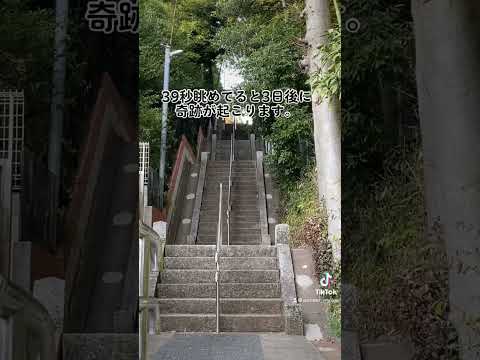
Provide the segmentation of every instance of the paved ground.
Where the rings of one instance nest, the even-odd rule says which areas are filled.
[[[319,281],[315,273],[315,268],[311,249],[297,248],[292,250],[292,259],[294,267],[297,296],[302,305],[304,317],[304,331],[306,339],[314,344],[314,345],[324,356],[326,360],[341,360],[341,350],[340,345],[336,339],[332,339],[328,333],[328,322],[327,315],[329,304],[318,295],[316,291],[320,288]]]
[[[149,360],[279,360],[328,360],[315,347],[302,336],[289,336],[278,334],[207,334],[183,335],[170,333],[159,335],[151,335],[149,346]]]

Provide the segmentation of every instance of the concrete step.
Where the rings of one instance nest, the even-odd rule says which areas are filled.
[[[284,330],[284,320],[282,315],[254,314],[224,314],[220,316],[220,331],[225,332],[279,332]],[[195,332],[212,332],[216,331],[216,314],[161,314],[159,320],[159,325],[160,331]]]
[[[228,178],[222,179],[217,178],[213,176],[207,179],[204,190],[208,190],[210,192],[219,194],[219,184],[222,183],[223,185],[223,191],[227,193],[228,191]],[[256,185],[256,179],[242,178],[243,179],[236,180],[232,179],[232,185],[231,192],[233,189],[246,188],[250,186]]]
[[[256,194],[257,192],[257,186],[254,182],[247,184],[237,184],[233,186],[231,191],[237,193],[244,193],[242,192]],[[206,186],[205,184],[204,192],[205,190],[207,196],[207,194],[213,194],[211,193],[217,194],[216,198],[218,199],[220,195],[219,191],[218,190],[218,184],[208,184],[208,182]],[[228,186],[227,183],[224,183],[223,186]]]
[[[230,245],[261,245],[261,238],[259,234],[255,236],[245,237],[230,237]],[[210,235],[203,235],[199,234],[197,238],[197,245],[207,245],[216,244],[217,240],[216,241],[216,236]],[[227,245],[228,241],[227,236],[223,236],[223,245]]]
[[[236,239],[240,240],[260,237],[261,233],[259,229],[248,229],[242,230],[242,235],[233,236],[233,233],[238,231],[238,229],[231,225],[230,239]],[[216,238],[217,234],[217,230],[213,228],[205,228],[198,231],[198,236],[203,237],[209,237],[211,236]],[[228,226],[224,226],[222,233],[224,240],[228,234],[227,227]]]
[[[232,197],[230,201],[231,201],[232,205],[235,203],[237,205],[246,205],[244,206],[250,205],[256,208],[257,208],[257,199],[256,194],[245,194],[245,196],[244,197],[238,196]],[[207,196],[202,199],[202,205],[217,205],[218,207],[219,201],[218,195],[214,196]],[[225,205],[228,203],[228,198],[226,197],[222,199],[222,204]]]
[[[232,216],[234,211],[240,215],[248,215],[252,214],[257,218],[259,217],[259,213],[257,209],[253,205],[249,204],[248,205],[242,204],[232,203],[231,210],[232,208]],[[206,204],[201,208],[201,212],[200,216],[205,215],[215,215],[218,220],[218,213],[219,209],[217,204],[216,208],[213,204]],[[223,213],[223,217],[226,218],[226,206],[222,208]]]
[[[231,218],[230,224],[236,226],[236,229],[258,229],[260,228],[259,223],[258,221],[249,221],[235,220]],[[217,221],[208,221],[201,219],[200,220],[199,226],[202,227],[215,227],[215,229],[217,225]]]
[[[256,299],[220,299],[220,310],[221,314],[281,314],[283,311],[283,303],[281,299],[270,298],[258,298]],[[171,299],[157,299],[160,313],[163,314],[170,314],[174,313],[183,314],[216,314],[216,298],[173,298]]]
[[[231,208],[231,214],[233,218],[234,212],[239,213],[236,215],[249,215],[251,214],[258,218],[259,212],[257,208],[252,204],[244,204],[232,203]],[[201,212],[200,216],[205,215],[212,215],[216,214],[217,219],[218,217],[218,209],[219,211],[218,205],[215,207],[213,203],[208,203],[201,207]],[[222,206],[223,216],[226,219],[226,212],[227,208],[225,203],[225,206]]]
[[[231,194],[230,192],[232,198],[237,198],[237,199],[242,197],[247,196],[254,198],[258,197],[257,196],[257,190],[252,188],[253,189],[248,189],[236,187],[234,186],[231,191]],[[209,188],[205,188],[204,191],[202,200],[208,198],[212,198],[217,200],[218,202],[220,195],[220,194],[218,190],[213,189]],[[225,191],[222,195],[224,195],[222,197],[225,201],[228,197],[228,192]]]
[[[255,238],[255,239],[260,237],[261,233],[259,229],[255,230],[256,229],[241,230],[243,234],[239,235],[233,234],[239,230],[232,226],[231,228],[230,239],[245,240],[252,239],[250,238]],[[217,233],[216,229],[210,228],[206,228],[199,230],[198,235],[200,237],[216,237]],[[225,240],[227,238],[228,232],[225,225],[222,235]]]
[[[274,283],[220,283],[220,298],[281,298],[280,284],[278,282]],[[216,298],[216,283],[194,284],[163,284],[161,283],[157,285],[157,298]]]
[[[258,221],[259,219],[259,213],[258,211],[254,211],[244,212],[241,213],[237,211],[232,211],[231,216],[232,221],[247,221],[245,222]],[[218,210],[217,208],[217,212],[211,211],[202,211],[200,214],[200,221],[212,222],[216,222],[218,219]]]
[[[222,183],[223,185],[223,191],[228,194],[228,179],[220,179],[212,177],[207,179],[206,185],[204,189],[209,191],[209,193],[215,193],[219,195],[219,184]],[[256,190],[256,179],[241,179],[236,181],[232,179],[232,186],[231,191],[241,189],[247,189],[255,187]]]
[[[251,166],[255,167],[256,166],[256,162],[252,160],[234,160],[233,162],[233,166]],[[208,165],[213,167],[218,166],[228,166],[229,164],[229,160],[213,160],[208,162]]]
[[[237,229],[235,224],[231,222],[230,229],[230,237],[237,239],[247,239],[251,237],[255,237],[260,234],[261,234],[260,229]],[[217,236],[217,229],[215,225],[210,227],[203,227],[199,230],[198,234],[205,236]],[[223,223],[223,229],[222,234],[225,235],[228,230],[225,220]]]
[[[231,199],[231,202],[232,208],[234,204],[235,205],[242,208],[243,209],[245,208],[250,210],[253,209],[257,209],[257,198],[252,196],[249,196],[244,199]],[[207,198],[209,197],[202,199],[202,206],[206,208],[211,207],[216,205],[218,209],[219,202],[219,198]],[[222,201],[223,208],[224,207],[225,208],[228,203],[226,199]]]
[[[220,257],[220,270],[274,270],[278,269],[277,259],[273,257]],[[216,268],[214,257],[165,257],[164,259],[165,269],[199,269],[204,270]]]
[[[231,246],[222,246],[220,250],[221,256],[230,257],[250,257],[254,256],[265,257],[276,257],[276,247],[272,246],[253,246],[233,245]],[[216,250],[216,246],[208,245],[203,246],[199,245],[167,245],[165,248],[165,257],[213,257]]]
[[[262,245],[262,242],[260,237],[256,238],[244,239],[230,239],[230,246],[255,246]],[[212,237],[198,237],[197,240],[196,244],[199,245],[211,245],[216,244],[216,239]],[[228,243],[228,241],[226,237],[225,236],[222,243],[225,247]]]
[[[215,183],[223,182],[228,184],[229,177],[229,173],[227,172],[207,172],[207,179],[213,181],[217,182]],[[232,173],[232,182],[252,181],[256,181],[256,176],[257,175],[249,173],[244,172],[240,173]]]
[[[232,175],[241,175],[256,176],[256,168],[254,167],[239,167],[233,166],[232,169]],[[229,166],[225,166],[227,167],[208,167],[207,170],[207,174],[225,175],[228,176],[230,172],[230,170]]]
[[[231,236],[234,235],[232,229],[235,226],[235,232],[242,232],[243,236],[245,230],[246,233],[254,232],[255,233],[259,231],[260,229],[258,222],[246,222],[230,221],[231,231]],[[199,231],[205,231],[209,233],[213,231],[216,233],[217,229],[217,222],[212,222],[200,221],[199,226]],[[223,231],[225,232],[228,230],[224,226]],[[225,219],[224,223],[227,221]]]
[[[228,270],[224,271],[220,271],[220,281],[226,283],[270,283],[279,281],[279,274],[278,270]],[[187,269],[178,270],[166,269],[161,274],[161,283],[166,284],[209,283],[215,282],[215,270],[193,270]]]
[[[215,163],[211,162],[207,165],[207,170],[230,170],[230,166],[229,161],[224,162],[222,158],[220,161],[216,161]],[[239,164],[234,161],[232,165],[232,170],[242,170],[255,171],[256,173],[256,165],[255,163]]]

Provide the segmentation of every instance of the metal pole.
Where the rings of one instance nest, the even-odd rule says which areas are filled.
[[[51,116],[49,138],[48,169],[51,175],[50,180],[50,217],[49,232],[51,247],[56,248],[56,232],[57,226],[56,211],[58,207],[62,153],[63,122],[64,116],[65,79],[66,69],[66,41],[68,21],[68,0],[56,0],[56,7],[55,45],[53,78],[53,85],[51,107]]]
[[[65,55],[68,18],[68,1],[64,0],[57,0],[56,5],[55,47],[53,77],[53,86],[51,108],[50,138],[49,145],[48,167],[50,171],[57,176],[59,176],[61,159],[61,141],[63,134],[63,123],[64,107],[65,85],[66,61],[66,53]]]
[[[164,204],[164,197],[165,175],[167,140],[167,129],[168,107],[168,103],[163,101],[162,106],[162,113],[161,136],[160,158],[159,175],[159,208],[163,210]],[[165,48],[165,52],[163,82],[163,90],[168,92],[169,86],[169,73],[171,57],[170,50],[170,46],[166,44]]]

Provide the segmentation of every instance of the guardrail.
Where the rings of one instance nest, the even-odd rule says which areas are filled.
[[[219,209],[218,221],[217,230],[217,237],[215,258],[216,268],[215,278],[216,286],[216,332],[219,333],[220,331],[220,272],[220,268],[219,264],[220,258],[220,251],[222,243],[222,238],[223,232],[222,228],[223,218],[222,208],[223,194],[223,184],[220,182]]]
[[[0,348],[0,359],[17,359],[24,358],[20,352],[27,348],[31,351],[31,358],[42,360],[49,360],[58,358],[57,349],[56,327],[54,322],[45,307],[28,292],[11,282],[0,273],[0,309],[1,317],[9,324],[0,330],[1,347]],[[23,345],[22,349],[14,347],[15,342]]]
[[[232,170],[233,162],[235,158],[235,136],[236,120],[234,117],[234,122],[231,137],[230,151],[229,168],[228,188],[227,209],[227,245],[230,245],[230,224],[231,204],[231,199],[232,177]]]

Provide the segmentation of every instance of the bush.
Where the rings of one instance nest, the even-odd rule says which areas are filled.
[[[383,164],[384,172],[368,188],[357,187],[356,194],[357,201],[353,204],[348,201],[343,209],[348,212],[344,217],[342,257],[349,265],[342,274],[359,289],[359,304],[354,320],[364,342],[386,334],[401,334],[409,336],[417,346],[416,359],[455,359],[455,350],[446,347],[447,342],[454,344],[455,335],[447,318],[448,300],[448,271],[441,243],[433,244],[426,240],[424,225],[425,221],[422,156],[418,144],[410,147],[393,149]],[[438,263],[445,264],[445,268],[439,268]]]

